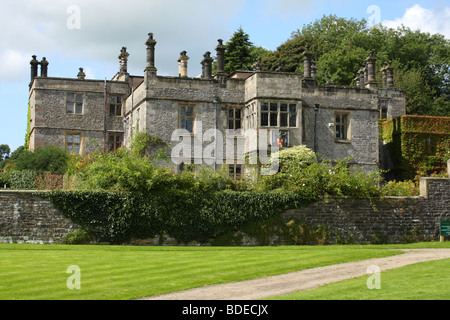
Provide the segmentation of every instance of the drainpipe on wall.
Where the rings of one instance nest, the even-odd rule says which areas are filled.
[[[104,133],[103,131],[104,137],[104,150],[106,153],[107,149],[107,131],[106,122],[107,114],[106,116],[107,102],[107,81],[105,76],[104,89]]]
[[[317,153],[318,151],[318,143],[317,132],[317,128],[318,114],[320,106],[321,105],[317,104],[315,106],[314,112],[315,110],[315,115],[314,132],[314,152]]]
[[[217,154],[218,150],[217,149],[218,145],[217,140],[218,120],[218,101],[217,97],[214,97],[214,102],[213,100],[215,112],[215,134],[214,132],[215,138],[215,145],[214,158],[215,156],[214,165],[214,172],[218,171],[217,170],[216,168],[217,166]]]

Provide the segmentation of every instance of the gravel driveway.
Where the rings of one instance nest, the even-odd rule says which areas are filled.
[[[265,278],[225,284],[208,286],[154,297],[144,298],[141,300],[256,300],[316,288],[323,285],[348,279],[368,275],[367,271],[370,266],[378,266],[381,272],[392,269],[420,262],[450,258],[450,249],[404,249],[404,254],[383,258],[378,258],[310,269],[283,275],[273,276]]]

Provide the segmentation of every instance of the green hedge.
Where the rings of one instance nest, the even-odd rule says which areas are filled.
[[[276,216],[289,209],[297,208],[300,204],[306,202],[297,194],[286,192],[235,192],[227,191],[212,193],[201,193],[186,191],[169,190],[154,192],[150,194],[124,192],[120,193],[102,192],[77,192],[57,191],[40,194],[50,200],[62,213],[66,217],[88,232],[96,242],[106,242],[117,244],[129,242],[132,238],[145,239],[165,234],[172,236],[180,243],[187,243],[192,241],[205,242],[224,234],[242,229],[246,225],[252,222],[260,222]]]

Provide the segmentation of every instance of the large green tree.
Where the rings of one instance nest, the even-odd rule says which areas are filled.
[[[319,84],[324,84],[330,76],[335,84],[342,85],[354,85],[354,78],[370,52],[373,51],[377,60],[377,70],[380,70],[384,62],[391,60],[395,69],[395,86],[404,89],[407,93],[407,110],[409,114],[445,116],[450,116],[450,41],[438,34],[432,35],[404,27],[393,29],[381,26],[369,27],[367,20],[345,19],[331,15],[315,21],[292,33],[291,39],[263,58],[264,69],[274,71],[303,72],[303,55],[306,45],[310,46],[313,57],[318,67],[317,79]],[[382,80],[378,73],[379,81]]]
[[[251,48],[253,45],[248,34],[240,27],[233,35],[230,40],[226,43],[225,60],[225,66],[224,68],[226,73],[230,73],[237,70],[250,70],[253,63],[251,56]]]

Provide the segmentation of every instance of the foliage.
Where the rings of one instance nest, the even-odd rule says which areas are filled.
[[[161,149],[167,145],[160,137],[154,136],[146,132],[138,132],[133,135],[132,148],[131,148],[133,156],[141,156],[141,157],[145,156],[154,158],[158,157],[160,158],[164,156],[162,153],[165,149]]]
[[[349,158],[334,163],[326,160],[320,162],[314,163],[300,170],[294,165],[287,166],[293,169],[283,171],[273,176],[262,176],[257,185],[258,189],[265,191],[274,190],[289,190],[302,196],[303,199],[313,201],[321,199],[327,196],[337,196],[361,198],[367,198],[371,199],[381,196],[381,191],[379,185],[381,178],[380,172],[376,171],[365,173],[362,169],[349,166]]]
[[[264,69],[272,71],[303,72],[303,55],[306,45],[309,45],[318,69],[317,78],[319,84],[326,84],[329,75],[336,85],[355,85],[354,79],[369,53],[373,51],[377,60],[376,70],[380,70],[384,63],[391,60],[395,71],[394,81],[396,86],[405,90],[407,94],[407,110],[409,114],[444,116],[450,116],[450,64],[448,58],[450,54],[450,41],[440,34],[432,35],[418,31],[413,31],[403,26],[396,29],[391,29],[380,25],[370,28],[366,20],[346,19],[332,15],[321,18],[293,33],[291,38],[276,50],[263,58]],[[377,80],[381,84],[381,77],[378,73]]]
[[[254,221],[263,221],[284,211],[298,206],[301,201],[300,197],[292,193],[278,193],[236,192],[226,191],[211,193],[199,193],[192,191],[164,190],[150,193],[128,192],[115,193],[109,192],[75,192],[57,191],[41,195],[47,197],[64,215],[89,233],[95,241],[100,242],[122,243],[129,241],[132,237],[144,239],[160,235],[168,234],[174,237],[181,243],[186,243],[192,241],[206,241],[219,235],[238,230],[248,223]]]
[[[4,144],[5,145],[0,145],[0,169],[2,169],[5,167],[7,159],[9,158],[10,154],[11,151],[9,146]]]
[[[418,187],[414,181],[389,181],[389,182],[382,186],[382,194],[386,196],[410,196],[408,197],[416,196],[420,195],[420,191]]]
[[[32,170],[24,170],[20,171],[12,171],[9,178],[10,180],[10,185],[12,189],[19,190],[35,190],[37,187],[36,183],[36,179],[38,174],[36,171]]]
[[[317,163],[317,158],[315,153],[310,149],[305,146],[301,145],[302,146],[296,146],[291,148],[287,148],[283,149],[276,153],[271,155],[271,164],[278,160],[281,173],[282,172],[290,172],[303,169],[312,164]]]
[[[43,148],[39,148],[32,152],[25,150],[20,155],[15,161],[16,170],[20,171],[25,170],[34,170],[40,172],[49,172],[61,174],[65,173],[67,169],[67,163],[69,156],[63,148],[50,146]]]
[[[398,180],[405,180],[418,179],[424,176],[434,176],[445,175],[447,165],[447,161],[450,157],[450,122],[448,118],[442,117],[412,116],[404,116],[400,118],[388,121],[384,121],[381,126],[382,134],[382,138],[388,145],[389,152],[395,168],[393,172]]]
[[[251,70],[254,61],[252,58],[252,54],[251,49],[253,46],[252,42],[250,42],[249,35],[245,33],[241,26],[233,35],[230,40],[226,44],[225,59],[225,63],[224,70],[227,74],[237,70]]]
[[[91,238],[88,232],[82,229],[76,229],[64,235],[61,240],[62,244],[75,245],[83,245],[90,244],[91,240]]]

